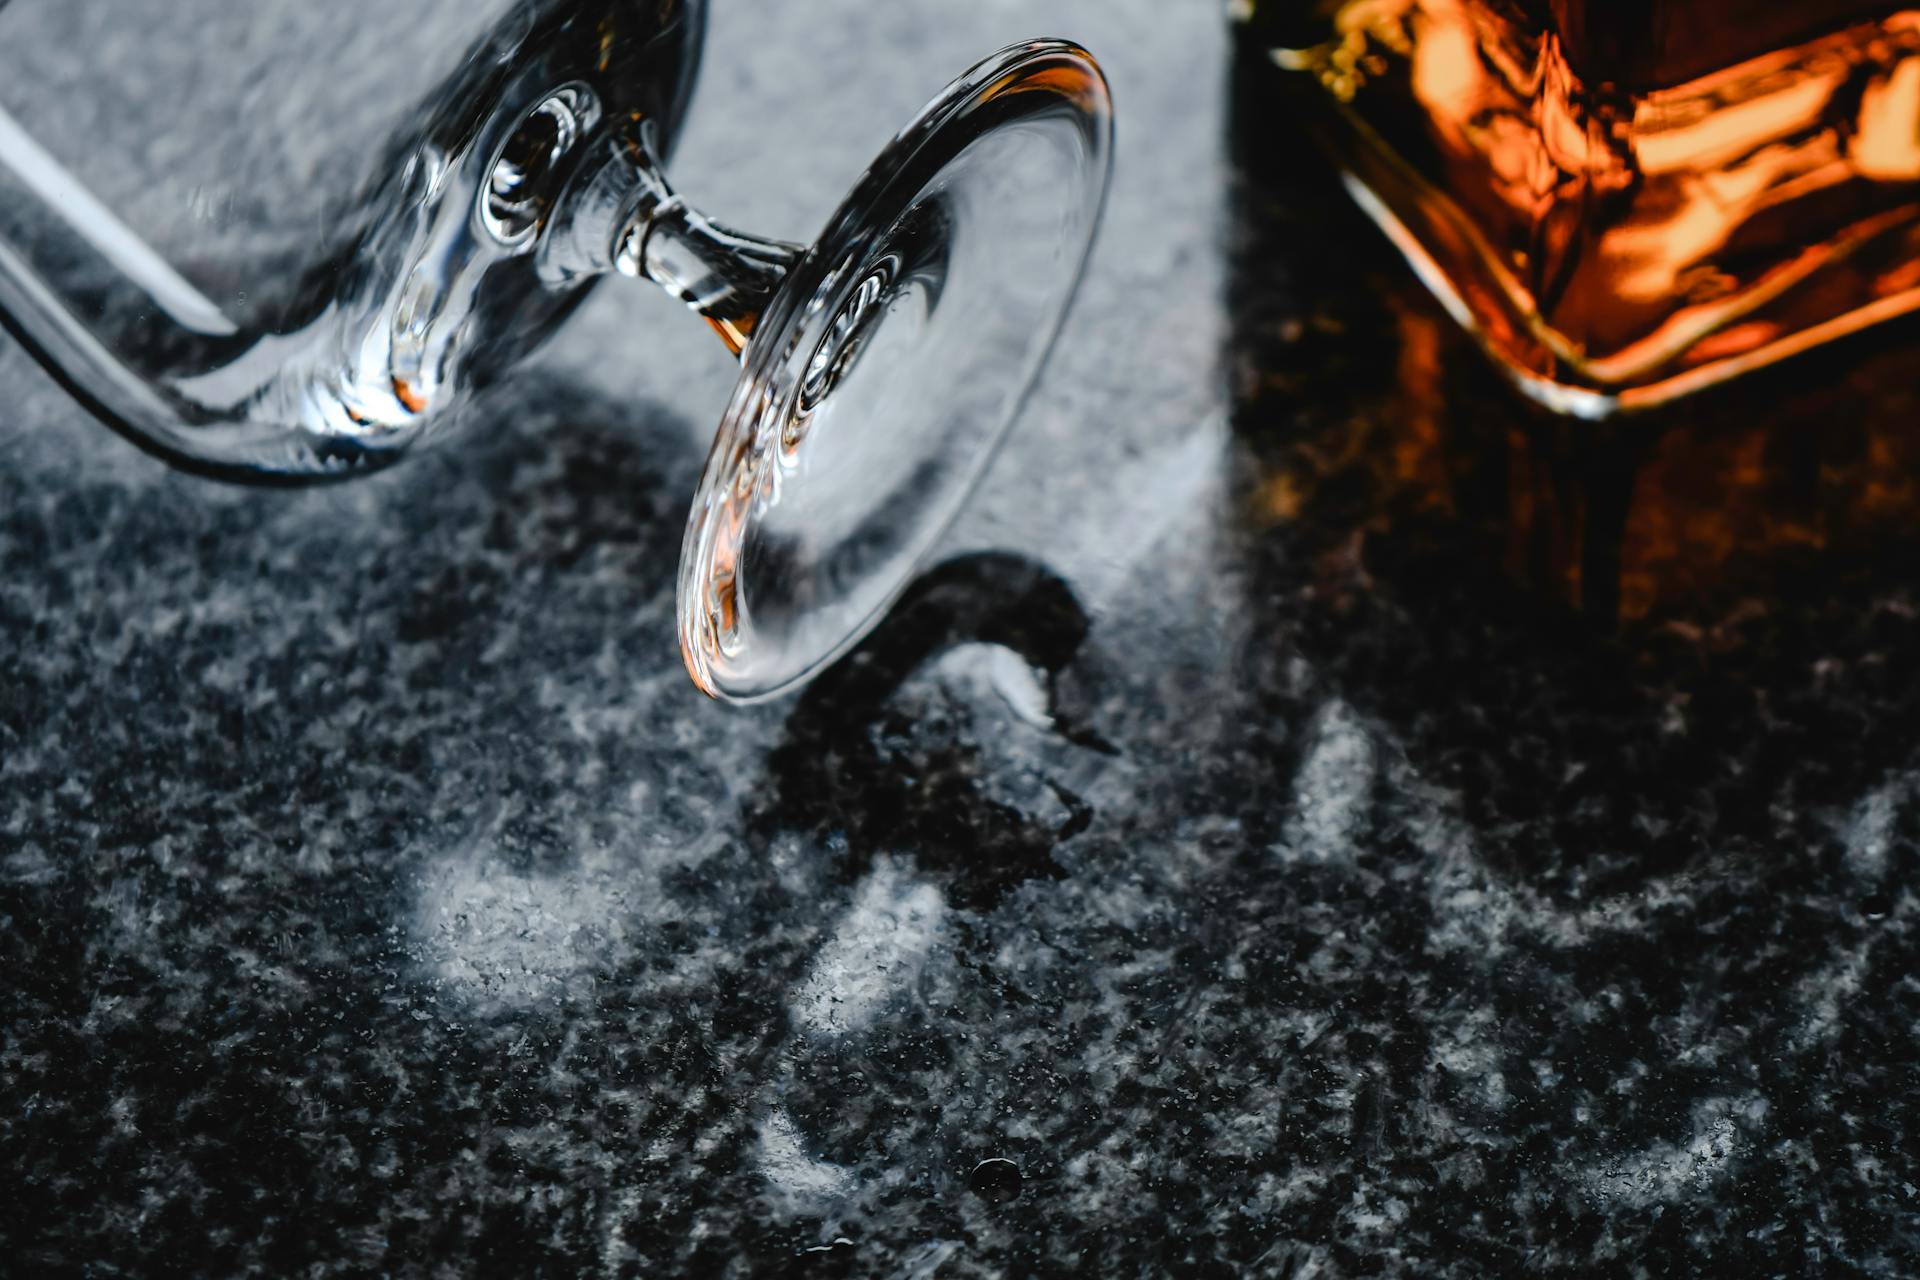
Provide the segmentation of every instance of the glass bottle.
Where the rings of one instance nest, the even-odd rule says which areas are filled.
[[[1310,99],[1305,116],[1337,157],[1360,204],[1381,224],[1436,294],[1521,387],[1552,409],[1593,419],[1657,405],[1920,307],[1920,13],[1880,0],[1631,0],[1232,0],[1242,37]]]

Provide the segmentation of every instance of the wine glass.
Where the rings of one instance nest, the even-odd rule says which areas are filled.
[[[1015,416],[1063,320],[1095,232],[1110,173],[1111,99],[1097,62],[1066,40],[1029,40],[986,58],[936,96],[881,152],[809,248],[728,230],[678,197],[663,173],[695,75],[705,24],[704,0],[426,0],[402,7],[359,0],[262,17],[238,51],[218,37],[235,26],[227,0],[20,0],[0,8],[0,38],[23,66],[0,87],[0,316],[74,394],[123,435],[181,467],[235,481],[292,483],[339,479],[385,466],[460,419],[469,398],[543,340],[595,282],[612,274],[654,282],[705,318],[742,365],[693,500],[678,576],[678,630],[689,673],[709,695],[740,702],[777,695],[831,662],[875,625],[962,504]],[[88,79],[85,32],[101,21],[153,48],[130,82]],[[196,118],[213,84],[246,109]],[[352,142],[326,154],[302,148],[321,133]],[[484,28],[456,45],[446,27]]]

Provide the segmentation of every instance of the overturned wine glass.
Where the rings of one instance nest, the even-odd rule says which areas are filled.
[[[451,49],[435,8],[475,25],[472,0],[394,6],[359,0],[341,48],[315,50],[322,33],[346,30],[334,6],[293,6],[261,40],[279,52],[236,72],[237,54],[183,51],[157,33],[232,26],[226,0],[18,0],[0,7],[0,42],[37,53],[0,93],[0,315],[53,373],[109,425],[177,465],[227,479],[285,483],[338,479],[385,466],[456,421],[469,397],[541,342],[595,281],[615,274],[656,283],[704,317],[742,363],[694,498],[678,574],[678,635],[694,682],[717,698],[748,702],[785,691],[831,662],[876,624],[975,485],[1039,371],[1080,277],[1109,181],[1110,93],[1094,58],[1071,42],[1038,39],[1002,50],[951,83],[885,147],[809,249],[727,230],[677,196],[663,173],[693,81],[706,22],[703,0],[524,0],[485,7],[484,31]],[[59,56],[105,17],[128,40],[150,22],[157,42],[133,74],[74,95]],[[211,154],[191,113],[225,74],[264,112]],[[300,150],[316,112],[348,129],[375,121],[388,145],[324,155]],[[338,58],[298,104],[276,77]],[[367,80],[354,70],[374,52],[416,74]],[[298,182],[308,198],[274,204],[272,192]],[[192,216],[156,216],[169,192]],[[101,139],[121,139],[120,158],[102,159]]]

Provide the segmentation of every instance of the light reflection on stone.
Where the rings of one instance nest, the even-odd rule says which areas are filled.
[[[882,857],[857,888],[852,904],[815,956],[805,979],[797,986],[789,1001],[795,1027],[812,1036],[847,1035],[864,1029],[894,1000],[912,987],[944,929],[946,905],[937,887],[915,877],[902,862]]]
[[[460,847],[421,872],[413,924],[416,959],[448,990],[472,1002],[509,1007],[528,1007],[538,1002],[586,994],[595,978],[634,946],[636,931],[644,925],[657,900],[657,874],[650,869],[617,860],[604,851],[585,855],[552,874],[512,870],[489,844],[480,842]]]
[[[757,1152],[760,1167],[767,1179],[787,1200],[786,1208],[791,1214],[818,1210],[821,1202],[831,1200],[846,1191],[852,1182],[852,1173],[843,1166],[811,1158],[806,1152],[801,1135],[785,1107],[777,1106],[769,1111],[759,1126]]]

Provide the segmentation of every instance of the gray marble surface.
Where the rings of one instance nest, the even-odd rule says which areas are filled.
[[[721,1],[676,176],[689,195],[740,226],[804,236],[897,123],[972,58],[1024,34],[1070,34],[1106,58],[1123,118],[1111,218],[1068,336],[981,497],[892,622],[805,695],[743,712],[703,701],[672,645],[671,572],[700,451],[732,377],[712,337],[665,299],[605,288],[455,441],[394,471],[327,491],[246,492],[167,472],[87,417],[13,344],[0,345],[0,1263],[10,1274],[1144,1276],[1911,1274],[1920,1263],[1918,950],[1920,623],[1912,541],[1794,554],[1667,626],[1605,628],[1508,579],[1469,498],[1484,441],[1536,427],[1319,168],[1291,160],[1293,122],[1260,96],[1232,96],[1227,29],[1210,3]],[[1809,375],[1903,413],[1913,393],[1846,365]],[[1458,500],[1420,501],[1400,483],[1433,456]],[[1409,422],[1453,446],[1395,451]]]

